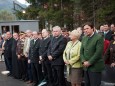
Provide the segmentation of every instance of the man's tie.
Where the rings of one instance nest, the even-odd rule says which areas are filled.
[[[36,41],[37,40],[34,40],[34,45]]]

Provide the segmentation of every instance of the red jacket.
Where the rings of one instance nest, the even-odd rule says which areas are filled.
[[[110,42],[111,41],[105,40],[104,40],[104,47],[103,56],[105,54],[109,46]],[[105,62],[105,64],[109,64],[109,60],[108,58]]]

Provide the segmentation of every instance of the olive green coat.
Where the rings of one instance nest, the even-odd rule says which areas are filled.
[[[92,37],[84,36],[84,38],[83,38],[80,52],[80,57],[82,62],[87,61],[91,64],[90,66],[86,68],[84,66],[84,69],[89,71],[96,72],[101,72],[104,68],[104,62],[102,58],[103,48],[104,44],[104,40],[101,35],[100,35],[96,33],[94,33],[94,35]]]

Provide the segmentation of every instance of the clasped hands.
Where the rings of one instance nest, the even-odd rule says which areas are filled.
[[[91,64],[90,65],[89,61],[84,61],[83,64],[84,67],[89,67]]]
[[[66,60],[65,62],[64,60],[65,64],[69,65],[67,64],[70,64],[69,61]]]
[[[113,63],[109,66],[114,67],[115,67],[115,63]]]
[[[54,58],[50,55],[49,54],[48,58],[50,61]]]

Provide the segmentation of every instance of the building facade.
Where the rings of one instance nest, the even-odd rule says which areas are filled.
[[[24,32],[29,29],[33,31],[39,31],[39,20],[18,20],[16,21],[1,21],[0,24],[0,33],[2,34],[8,32],[6,31],[10,31],[12,33],[17,32],[18,33],[22,31]]]

